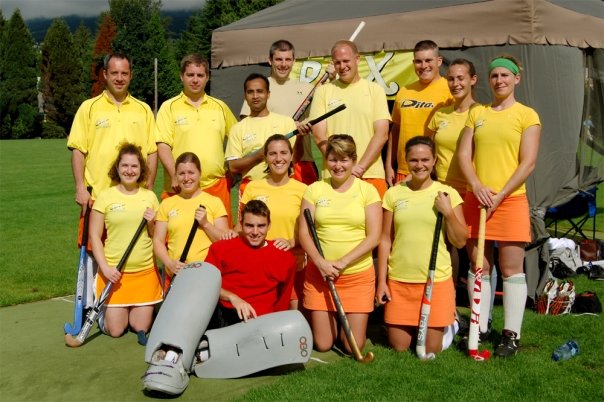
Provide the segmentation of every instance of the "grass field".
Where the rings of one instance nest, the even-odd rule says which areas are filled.
[[[347,358],[326,365],[318,364],[309,369],[275,377],[271,384],[230,395],[245,395],[240,400],[253,401],[278,400],[505,400],[604,400],[604,348],[602,344],[604,321],[603,316],[542,316],[527,310],[524,322],[521,353],[516,358],[504,361],[494,359],[486,363],[473,362],[454,349],[445,352],[434,361],[422,363],[410,353],[397,354],[385,346],[382,328],[379,324],[371,325],[369,334],[377,360],[369,365],[361,365]],[[29,302],[73,293],[78,256],[75,240],[79,209],[75,203],[70,165],[70,155],[65,140],[23,140],[19,141],[0,141],[0,284],[0,306]],[[577,339],[582,349],[580,356],[567,362],[555,363],[550,360],[551,351],[557,346],[571,338]],[[47,327],[57,327],[57,342],[53,342],[53,356],[69,356],[60,342],[62,322],[44,322],[44,333],[51,333]],[[593,290],[604,300],[604,282],[592,282],[583,277],[576,280],[578,291]],[[114,342],[122,347],[139,348],[123,355],[139,356],[142,348],[124,338]],[[6,356],[7,348],[28,347],[4,338],[1,355]],[[498,305],[494,311],[496,331],[501,329],[502,310]],[[184,394],[182,400],[203,400],[202,394]],[[7,366],[2,369],[0,384],[9,384]],[[604,216],[599,208],[598,231],[603,232]],[[604,188],[598,192],[599,205],[604,205]],[[60,396],[49,396],[38,400],[63,400]],[[131,400],[114,394],[109,400]],[[86,395],[86,381],[81,381],[82,395]],[[0,400],[10,400],[3,392],[0,386]],[[237,382],[228,382],[224,387],[236,387]],[[47,373],[62,369],[60,364]],[[28,400],[24,395],[13,400]],[[193,386],[197,393],[204,387]],[[132,376],[140,376],[140,367]],[[487,343],[486,347],[493,349],[493,343]],[[20,376],[31,375],[25,370]],[[109,370],[102,375],[112,376]]]

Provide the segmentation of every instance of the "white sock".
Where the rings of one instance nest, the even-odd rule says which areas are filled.
[[[452,344],[454,337],[458,331],[459,329],[459,324],[457,320],[457,318],[451,325],[447,326],[444,330],[442,343],[442,347],[441,351],[445,350]]]
[[[468,298],[470,303],[470,307],[471,307],[472,301],[473,291],[475,280],[475,276],[473,272],[469,271],[468,270],[467,279],[467,283],[466,281],[467,286]]]
[[[170,361],[173,363],[177,363],[176,362],[178,358],[178,353],[172,350],[169,350],[166,354],[165,359],[163,360]]]
[[[518,274],[515,274],[503,279],[503,290],[504,294],[503,298],[504,316],[504,328],[513,331],[517,334],[517,339],[520,339],[521,334],[521,330],[527,295],[527,291],[526,276],[523,272]]]
[[[482,275],[481,292],[481,301],[480,310],[479,327],[481,333],[486,333],[488,330],[488,322],[490,317],[491,307],[491,279],[490,275]]]
[[[492,319],[492,315],[495,298],[497,284],[498,274],[496,269],[494,265],[491,270],[491,275],[490,273],[491,281],[490,280],[491,285],[490,306],[489,317],[490,321]]]

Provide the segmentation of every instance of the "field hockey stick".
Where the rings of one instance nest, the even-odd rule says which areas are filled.
[[[416,355],[422,360],[430,360],[436,358],[433,352],[426,354],[426,343],[428,327],[428,323],[431,310],[431,302],[434,279],[436,262],[437,260],[439,244],[443,218],[442,213],[438,212],[434,232],[428,273],[424,295],[422,302],[416,347]]]
[[[344,330],[347,341],[353,353],[355,360],[359,362],[366,363],[373,361],[374,357],[373,353],[369,352],[363,357],[359,349],[353,334],[345,312],[333,281],[331,278],[327,278],[329,289],[335,304],[339,320]],[[310,210],[307,207],[304,211],[304,215],[309,232],[318,251],[323,258],[324,256]]]
[[[477,252],[475,266],[475,278],[471,303],[471,313],[468,344],[468,355],[476,361],[484,361],[490,359],[490,352],[486,349],[481,352],[478,350],[479,336],[479,328],[481,301],[481,295],[483,268],[486,220],[486,208],[480,207],[480,216],[477,247]]]
[[[299,121],[304,114],[311,102],[315,92],[319,85],[323,84],[327,79],[328,79],[329,75],[326,71],[319,80],[313,87],[309,93],[306,97],[302,102],[292,117],[294,121]],[[365,21],[361,21],[349,39],[349,41],[354,41],[359,33],[363,29],[366,24]]]
[[[89,312],[82,328],[79,333],[75,337],[69,333],[65,334],[65,344],[70,347],[75,348],[81,346],[84,342],[98,317],[100,310],[108,298],[113,286],[113,283],[109,281],[105,286],[100,296],[93,307]],[[116,267],[117,272],[122,272],[124,266],[134,246],[144,229],[146,228],[147,220],[143,218],[127,248]]]
[[[64,325],[64,332],[73,335],[78,334],[82,326],[82,322],[84,307],[84,301],[86,297],[87,265],[88,256],[87,252],[88,234],[89,220],[91,208],[88,206],[84,215],[82,242],[80,249],[79,259],[76,283],[76,287],[74,309],[74,321],[73,325],[67,321]],[[88,189],[89,193],[92,192],[90,186]]]
[[[341,104],[341,105],[314,119],[309,121],[308,124],[313,125],[332,116],[333,115],[347,108],[345,104]],[[288,140],[298,134],[300,130],[296,129],[284,135]],[[262,149],[258,149],[248,154],[252,157],[262,151]]]

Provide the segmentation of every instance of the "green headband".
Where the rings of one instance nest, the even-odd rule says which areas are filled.
[[[494,68],[498,67],[502,67],[507,69],[513,73],[515,75],[517,75],[520,71],[519,67],[512,61],[508,59],[504,58],[495,58],[489,65],[489,72],[493,70]]]

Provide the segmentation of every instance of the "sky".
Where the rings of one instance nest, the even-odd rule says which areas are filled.
[[[46,17],[51,18],[75,14],[85,16],[94,16],[109,9],[108,0],[0,0],[0,5],[4,18],[8,20],[11,16],[16,8],[20,9],[22,17],[26,20],[41,17]],[[162,10],[199,9],[204,0],[162,0]]]

